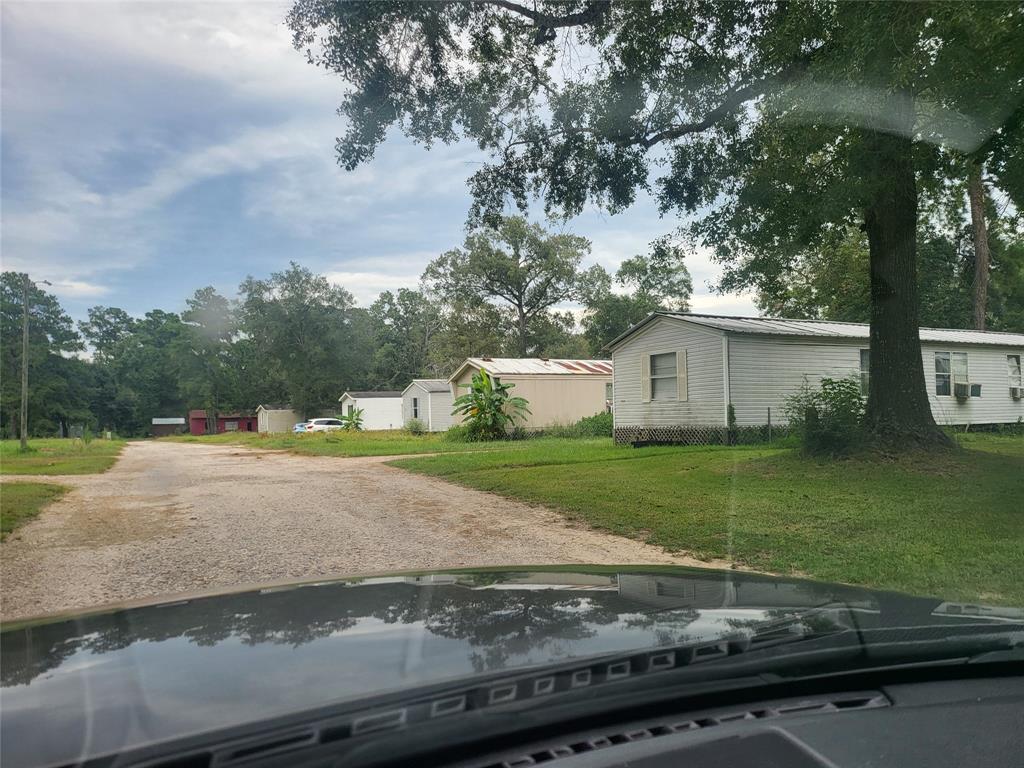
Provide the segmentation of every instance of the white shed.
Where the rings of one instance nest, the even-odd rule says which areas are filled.
[[[414,379],[402,393],[403,413],[402,411],[403,425],[408,423],[412,419],[418,419],[426,424],[428,431],[437,432],[446,430],[455,422],[452,415],[453,397],[449,383],[443,379]]]
[[[402,413],[402,393],[397,391],[355,391],[344,393],[339,400],[343,414],[347,415],[358,409],[362,409],[362,429],[367,430],[383,430],[398,429],[403,426]]]
[[[258,433],[276,433],[291,432],[296,423],[303,421],[303,416],[289,406],[285,405],[261,404],[256,408]]]
[[[732,403],[738,427],[785,423],[785,401],[807,381],[813,386],[823,379],[858,375],[867,391],[869,325],[856,323],[701,315],[664,312],[651,315],[609,344],[614,364],[614,420],[616,441],[629,442],[638,439],[686,439],[709,427],[719,429],[728,425],[728,406]],[[1024,348],[1024,333],[921,328],[922,360],[933,415],[940,425],[1012,423],[1024,418],[1021,365]]]

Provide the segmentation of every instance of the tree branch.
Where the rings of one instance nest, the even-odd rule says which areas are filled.
[[[540,29],[552,29],[576,26],[582,26],[593,23],[601,19],[608,11],[610,7],[610,0],[592,0],[586,4],[584,10],[562,16],[556,16],[532,9],[510,0],[486,0],[489,4],[509,10],[530,20]]]

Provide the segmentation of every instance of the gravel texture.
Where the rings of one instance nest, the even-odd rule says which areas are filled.
[[[394,570],[468,566],[568,563],[670,563],[711,566],[639,542],[571,525],[555,512],[386,466],[387,457],[357,458],[308,457],[222,446],[149,441],[128,444],[116,466],[100,476],[4,477],[4,482],[53,480],[74,489],[0,544],[0,614],[4,619],[156,596],[288,579]]]

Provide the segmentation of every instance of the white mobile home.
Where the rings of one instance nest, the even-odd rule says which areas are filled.
[[[402,393],[395,391],[354,391],[344,393],[339,400],[343,414],[348,415],[358,409],[362,409],[362,429],[367,430],[383,430],[398,429],[402,427]]]
[[[869,361],[868,352],[869,326],[856,323],[699,315],[664,312],[653,314],[609,344],[614,364],[614,417],[616,441],[699,438],[700,430],[728,426],[728,404],[732,404],[738,428],[785,423],[785,400],[807,382],[813,386],[823,379],[859,375],[866,392]],[[922,360],[933,415],[940,425],[1013,423],[1024,417],[1021,370],[1024,342],[1023,333],[921,328]]]
[[[455,422],[452,415],[453,397],[449,383],[443,379],[414,379],[402,393],[403,425],[416,418],[426,424],[428,431],[437,432],[446,430]]]
[[[261,404],[256,408],[258,433],[278,433],[291,432],[296,423],[303,421],[303,416],[287,405],[281,405]]]
[[[510,395],[526,398],[531,412],[522,426],[528,429],[539,429],[555,425],[568,425],[607,410],[612,389],[612,362],[607,360],[586,360],[531,358],[484,358],[467,358],[448,380],[454,397],[466,393],[468,385],[476,371],[484,370],[503,383],[514,385]]]

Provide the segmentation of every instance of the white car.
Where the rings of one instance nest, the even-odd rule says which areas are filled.
[[[320,432],[341,430],[344,426],[340,420],[335,418],[317,418],[306,423],[305,428],[305,432]]]

